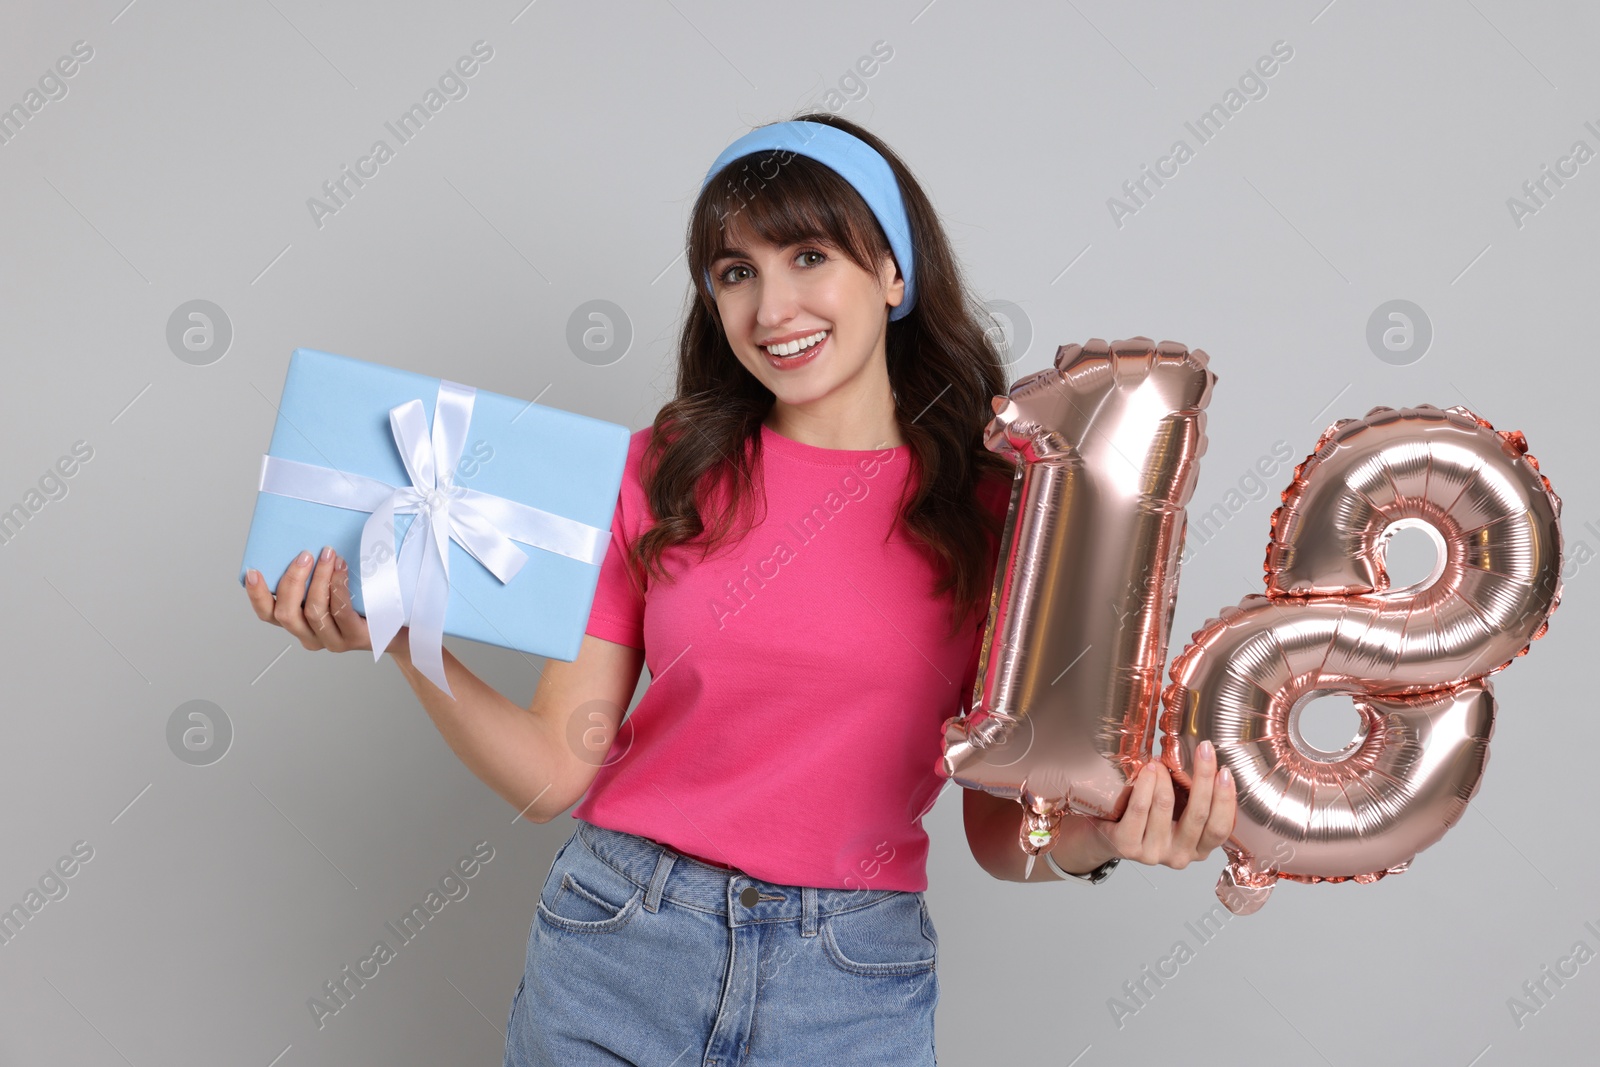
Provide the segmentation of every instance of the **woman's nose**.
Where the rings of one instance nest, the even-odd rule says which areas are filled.
[[[758,322],[765,327],[774,327],[792,318],[796,309],[798,289],[782,272],[765,274],[755,279],[758,290]]]

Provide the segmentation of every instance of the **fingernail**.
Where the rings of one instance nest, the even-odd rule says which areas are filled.
[[[1225,785],[1231,785],[1233,782],[1233,778],[1231,772],[1228,768],[1223,768],[1220,773],[1220,778]]]
[[[334,570],[339,571],[344,571],[348,565],[342,556],[336,558]]]
[[[321,561],[325,562],[331,559],[333,552],[330,546],[325,546],[322,550],[320,556]]]
[[[1213,748],[1212,743],[1208,740],[1203,740],[1198,747],[1199,758],[1207,760],[1211,759],[1213,755]]]
[[[307,564],[311,561],[311,554],[307,551],[303,551],[296,556],[293,562],[293,566],[303,566]]]
[[[247,570],[246,581],[247,585],[255,585],[259,580],[259,576],[257,571],[253,569]]]

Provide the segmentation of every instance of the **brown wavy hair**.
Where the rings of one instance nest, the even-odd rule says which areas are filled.
[[[658,411],[640,473],[655,523],[633,544],[633,557],[649,574],[672,580],[660,558],[671,545],[699,543],[702,559],[732,538],[736,519],[742,520],[739,539],[749,530],[761,445],[760,427],[776,398],[741,363],[728,343],[706,274],[730,220],[779,247],[824,237],[870,274],[892,251],[870,208],[850,184],[827,166],[798,154],[769,149],[733,160],[703,188],[687,226],[687,262],[693,285],[680,338],[676,395]],[[824,111],[796,114],[795,118],[843,129],[875,148],[894,170],[909,217],[915,258],[916,303],[904,318],[887,323],[886,358],[898,425],[918,476],[916,493],[900,500],[899,523],[937,564],[932,596],[951,598],[951,636],[974,611],[986,614],[1000,520],[980,505],[976,490],[984,477],[1011,480],[1014,466],[982,444],[993,396],[1007,393],[1006,371],[983,322],[994,322],[966,286],[936,211],[910,171],[882,140],[856,124]],[[714,487],[725,488],[724,507],[714,507]],[[746,441],[754,444],[747,463]]]

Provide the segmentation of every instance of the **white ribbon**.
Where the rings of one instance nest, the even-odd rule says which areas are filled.
[[[264,454],[259,491],[369,513],[361,537],[362,590],[375,661],[380,658],[402,625],[410,623],[411,658],[421,673],[449,695],[442,657],[442,639],[449,592],[449,540],[454,540],[505,584],[514,578],[528,558],[513,540],[597,566],[604,560],[611,532],[511,500],[453,484],[453,476],[463,452],[477,389],[441,379],[436,399],[431,440],[421,399],[409,400],[389,410],[391,429],[411,484],[396,486],[375,478]],[[393,548],[395,514],[415,514],[397,556]]]

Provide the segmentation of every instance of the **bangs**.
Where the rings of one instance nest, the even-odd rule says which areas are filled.
[[[830,243],[869,273],[875,271],[878,257],[892,254],[883,232],[863,199],[847,181],[825,165],[793,153],[771,150],[733,159],[706,187],[691,218],[688,257],[692,277],[705,296],[714,303],[714,292],[704,290],[704,274],[717,258],[758,239],[781,247],[808,242]]]

